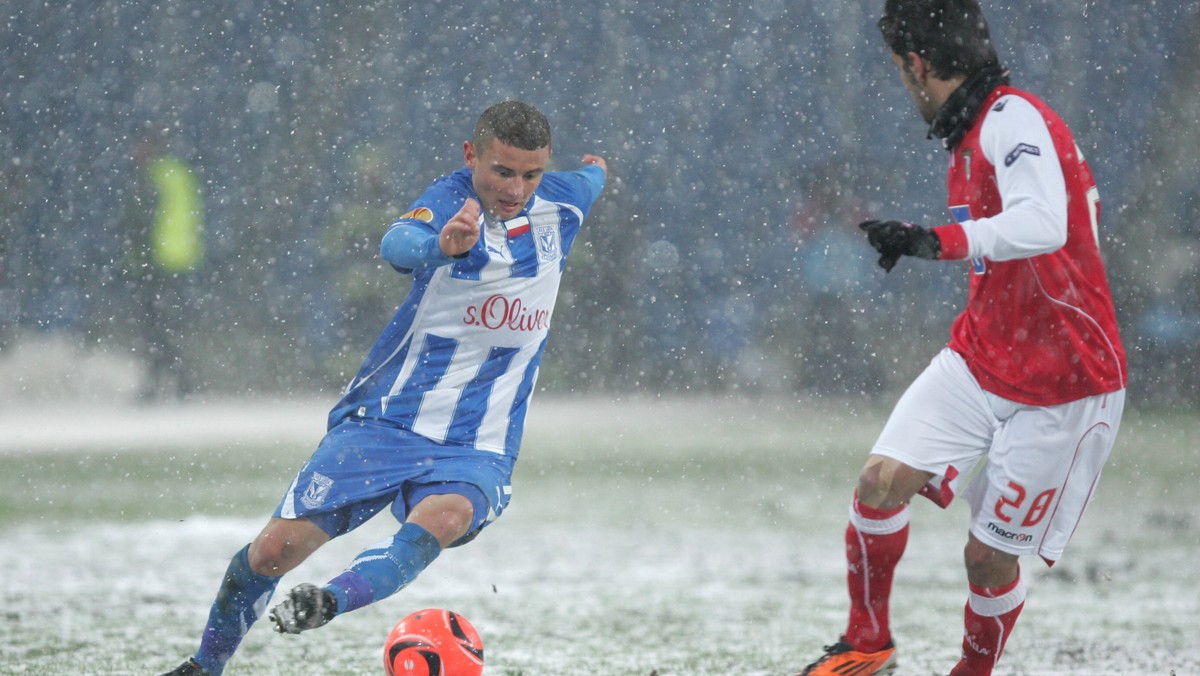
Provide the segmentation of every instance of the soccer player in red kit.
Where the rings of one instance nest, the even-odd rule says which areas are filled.
[[[968,305],[952,324],[949,346],[937,355],[900,398],[861,471],[845,536],[850,607],[846,631],[802,674],[891,674],[898,662],[888,617],[893,573],[906,547],[911,499],[919,494],[944,507],[961,492],[972,514],[964,555],[969,585],[961,657],[950,676],[990,675],[1024,605],[1026,590],[1020,575],[1019,556],[1037,555],[1051,565],[1060,557],[1089,503],[1114,442],[1122,414],[1127,377],[1126,362],[1098,244],[1099,199],[1092,174],[1066,124],[1039,98],[1009,85],[1009,72],[1000,64],[977,0],[887,0],[879,27],[904,84],[930,129],[949,151],[948,192],[952,223],[928,228],[898,220],[871,220],[860,224],[888,272],[902,256],[967,262],[970,276]]]

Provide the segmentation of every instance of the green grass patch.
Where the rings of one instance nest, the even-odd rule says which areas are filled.
[[[128,521],[150,519],[180,519],[200,513],[227,515],[257,515],[273,508],[291,477],[308,455],[305,449],[226,448],[179,452],[113,451],[57,451],[50,453],[0,455],[0,519],[10,523],[31,520]]]

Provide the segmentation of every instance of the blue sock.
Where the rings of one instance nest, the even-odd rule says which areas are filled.
[[[344,573],[329,581],[325,587],[337,598],[337,613],[342,614],[388,597],[406,586],[440,554],[441,548],[435,537],[419,525],[407,522],[392,538],[383,541],[361,552]]]
[[[246,632],[262,613],[280,578],[258,575],[249,566],[248,545],[234,555],[212,606],[199,650],[194,657],[199,664],[213,676],[220,676],[226,663],[233,655]]]

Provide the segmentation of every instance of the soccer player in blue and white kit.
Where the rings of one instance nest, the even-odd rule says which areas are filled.
[[[327,435],[294,480],[262,532],[232,558],[212,607],[198,652],[169,674],[219,676],[246,632],[263,611],[279,580],[329,540],[349,532],[386,507],[403,524],[395,535],[362,551],[345,571],[322,586],[300,584],[269,612],[277,631],[294,634],[324,625],[334,617],[388,597],[411,582],[444,548],[465,544],[502,513],[510,498],[512,476],[566,258],[583,222],[605,184],[607,168],[604,158],[585,154],[578,172],[548,172],[552,136],[546,116],[530,104],[507,100],[489,107],[480,117],[471,140],[464,142],[465,168],[435,181],[383,237],[380,254],[398,271],[414,276],[412,289],[329,416]]]

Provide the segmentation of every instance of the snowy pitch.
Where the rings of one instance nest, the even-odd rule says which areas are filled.
[[[279,636],[260,621],[225,674],[383,674],[381,646],[392,624],[413,609],[440,605],[465,614],[484,636],[487,676],[792,674],[837,637],[846,615],[842,534],[852,482],[887,410],[856,401],[814,402],[713,399],[618,401],[595,398],[535,401],[509,511],[472,544],[445,552],[420,579],[398,595],[301,636]],[[153,674],[168,670],[192,652],[228,558],[257,532],[292,475],[320,437],[327,401],[302,400],[94,410],[76,424],[62,425],[49,410],[0,412],[0,674]],[[1049,570],[1038,560],[1022,561],[1031,592],[998,674],[1200,674],[1200,501],[1195,492],[1200,426],[1194,414],[1159,417],[1129,413],[1095,502],[1062,562]],[[957,659],[966,582],[960,559],[967,521],[964,504],[944,511],[918,500],[908,550],[897,575],[892,621],[903,674],[944,674]],[[323,549],[280,583],[321,582],[337,574],[357,551],[395,529],[386,515]]]

